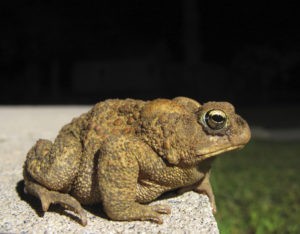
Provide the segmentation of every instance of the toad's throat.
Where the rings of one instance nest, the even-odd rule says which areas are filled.
[[[221,149],[211,152],[204,154],[199,154],[198,157],[202,159],[206,159],[220,154],[223,153],[231,151],[238,149],[241,149],[245,146],[243,145],[235,145],[237,146],[233,146]]]

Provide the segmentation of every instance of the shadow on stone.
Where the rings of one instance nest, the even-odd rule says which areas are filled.
[[[16,191],[21,200],[27,202],[40,218],[41,217],[44,215],[44,211],[43,213],[42,208],[39,199],[29,194],[26,194],[24,191],[24,180],[22,180],[18,182],[16,186]]]
[[[103,208],[102,204],[98,203],[100,204],[88,205],[83,206],[85,210],[86,210],[92,214],[98,217],[106,220],[110,220],[110,219],[105,213],[103,209]]]
[[[166,192],[159,196],[156,200],[166,200],[172,198],[177,197],[181,195],[182,195],[182,193],[178,193],[178,192],[177,190],[174,190]]]

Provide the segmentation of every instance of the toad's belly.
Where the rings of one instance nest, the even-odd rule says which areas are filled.
[[[189,186],[196,183],[201,181],[201,178],[200,180],[194,181],[191,183],[183,185],[181,184],[177,186],[165,186],[153,183],[154,182],[148,181],[141,181],[141,182],[137,184],[137,190],[136,201],[140,203],[146,203],[150,202],[154,200],[161,195],[166,192]]]

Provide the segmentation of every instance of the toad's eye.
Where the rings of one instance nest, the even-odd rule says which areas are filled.
[[[209,110],[205,115],[205,121],[208,127],[214,130],[218,130],[223,128],[226,124],[227,120],[227,116],[226,115],[223,111],[219,110]]]

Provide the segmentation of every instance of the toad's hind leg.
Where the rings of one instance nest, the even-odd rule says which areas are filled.
[[[32,195],[39,198],[41,202],[43,211],[45,212],[48,211],[50,204],[59,204],[66,209],[70,210],[74,212],[79,215],[80,222],[84,227],[87,223],[87,219],[86,214],[78,201],[74,198],[68,194],[62,193],[55,191],[51,191],[40,185],[30,180],[28,174],[27,175],[24,171],[25,185],[26,185],[25,190]]]
[[[23,172],[25,184],[25,191],[37,197],[41,200],[43,210],[46,211],[51,203],[57,203],[61,205],[65,208],[79,214],[81,222],[84,226],[86,223],[86,216],[79,202],[74,198],[68,194],[66,194],[70,189],[75,178],[79,167],[82,148],[79,140],[71,134],[58,135],[53,145],[49,140],[39,140],[31,149],[28,153]]]
[[[68,192],[71,187],[70,187],[76,176],[79,168],[82,151],[82,147],[80,141],[75,137],[71,134],[63,134],[58,136],[53,144],[48,140],[38,140],[36,144],[31,149],[28,153],[24,168],[28,172],[30,176],[40,184],[46,187],[50,190],[60,191],[64,192]]]

